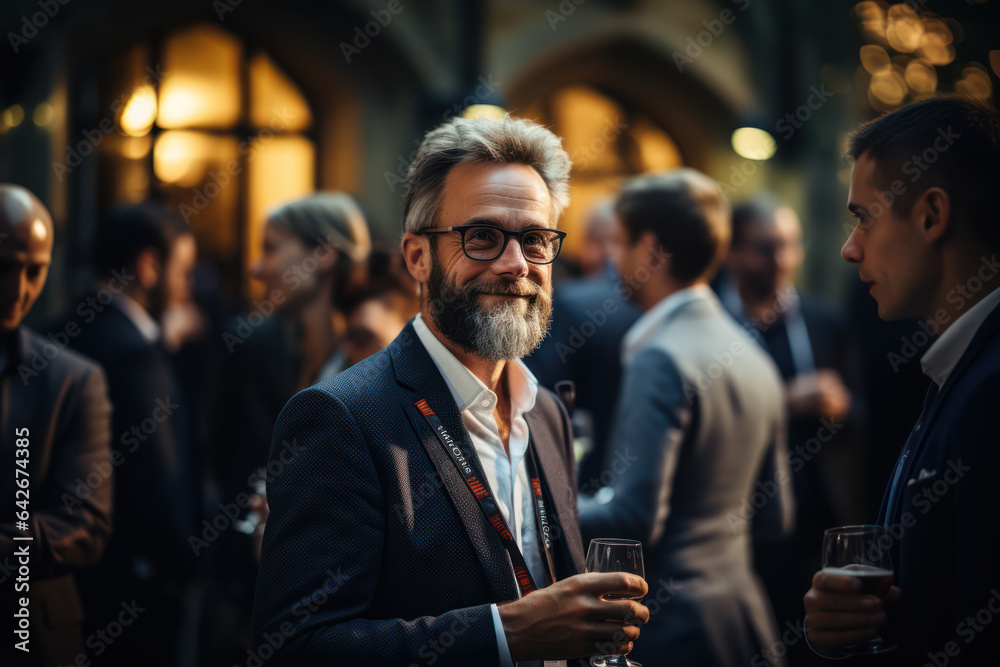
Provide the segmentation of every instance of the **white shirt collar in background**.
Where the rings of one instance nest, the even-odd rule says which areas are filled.
[[[921,358],[922,371],[941,388],[965,351],[983,322],[1000,302],[1000,288],[994,290],[953,322],[931,346]]]

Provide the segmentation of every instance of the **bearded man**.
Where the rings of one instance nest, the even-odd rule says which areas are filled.
[[[278,418],[272,441],[267,492],[271,510],[264,539],[255,607],[256,657],[285,665],[342,664],[492,666],[532,660],[554,660],[629,651],[648,615],[646,607],[630,599],[605,600],[601,597],[639,598],[648,590],[641,577],[622,573],[583,573],[583,553],[576,510],[576,485],[569,420],[561,403],[537,382],[519,359],[535,348],[547,332],[551,306],[551,268],[565,235],[554,227],[566,204],[570,162],[557,137],[534,122],[455,118],[427,134],[409,171],[402,248],[408,269],[422,289],[421,310],[392,344],[363,362],[292,397]]]

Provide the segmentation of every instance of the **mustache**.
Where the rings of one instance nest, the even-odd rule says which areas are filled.
[[[463,291],[470,296],[481,294],[508,296],[514,296],[534,298],[543,292],[543,287],[529,281],[498,281],[478,280],[463,286]]]

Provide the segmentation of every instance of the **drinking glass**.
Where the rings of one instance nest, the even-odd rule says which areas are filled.
[[[822,561],[822,571],[827,574],[856,577],[861,581],[863,594],[869,594],[884,598],[891,587],[894,573],[890,553],[892,540],[882,525],[854,525],[827,529],[824,534]],[[888,645],[880,635],[868,640],[842,649],[847,655],[866,655],[884,653],[895,649],[897,645]]]
[[[632,540],[605,538],[593,538],[590,543],[586,563],[586,572],[628,572],[644,578],[644,568],[641,542]],[[640,663],[631,661],[622,653],[612,655],[593,656],[590,663],[594,667],[643,667]],[[607,600],[638,599],[642,596],[633,596],[625,594],[609,594],[602,597]]]

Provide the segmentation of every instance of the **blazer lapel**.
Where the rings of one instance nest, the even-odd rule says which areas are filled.
[[[539,395],[534,409],[524,415],[529,431],[531,442],[537,456],[541,481],[553,506],[552,511],[558,523],[559,529],[556,540],[557,576],[564,578],[583,571],[584,558],[579,535],[579,526],[574,485],[566,469],[565,455],[561,450],[560,444],[561,437],[557,430],[558,422],[554,422],[539,409],[538,403],[543,397]]]
[[[473,549],[477,555],[498,601],[517,599],[519,594],[510,559],[503,545],[484,515],[477,501],[456,468],[438,437],[416,405],[418,401],[425,400],[468,460],[481,467],[477,453],[447,386],[410,323],[389,348],[397,381],[412,391],[403,408],[417,437],[436,471],[448,496],[468,535]]]

